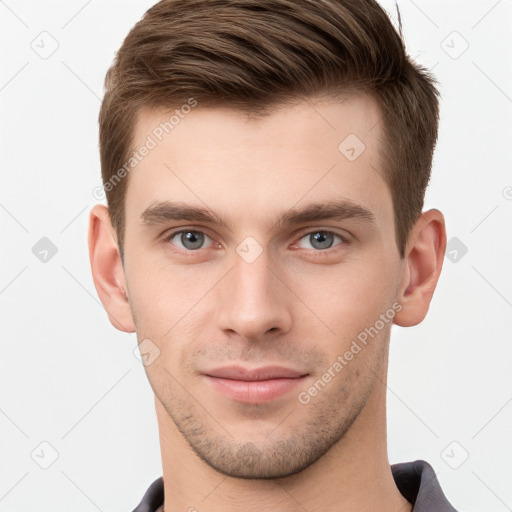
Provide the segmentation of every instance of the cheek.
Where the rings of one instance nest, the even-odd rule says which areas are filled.
[[[160,355],[153,365],[146,367],[146,371],[156,379],[158,374],[163,380],[167,378],[164,368],[176,375],[190,366],[190,355],[195,346],[196,341],[204,337],[208,327],[212,332],[211,317],[208,313],[209,298],[208,293],[220,278],[207,269],[203,272],[191,267],[187,269],[171,266],[166,262],[152,260],[149,264],[141,256],[127,276],[130,292],[130,303],[135,321],[139,344],[143,339],[148,339],[157,346]]]
[[[178,322],[192,311],[206,291],[211,279],[196,272],[193,273],[188,269],[169,264],[165,259],[151,259],[146,256],[134,254],[133,263],[127,261],[127,277],[130,293],[130,302],[138,317],[143,324],[161,337]]]
[[[297,273],[293,283],[293,289],[297,296],[302,299],[304,305],[300,306],[304,313],[302,317],[306,324],[326,327],[325,332],[329,337],[333,336],[341,341],[357,336],[358,332],[374,324],[377,319],[390,308],[394,300],[393,287],[396,277],[390,269],[386,269],[383,262],[375,262],[369,265],[367,261],[350,264],[328,267],[307,275]]]

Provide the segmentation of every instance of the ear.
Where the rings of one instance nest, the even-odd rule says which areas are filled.
[[[402,274],[397,301],[402,305],[402,309],[395,314],[394,323],[400,326],[407,327],[417,325],[425,318],[442,269],[446,247],[446,232],[443,214],[435,208],[424,213],[420,216],[411,230],[402,267]]]
[[[94,284],[100,299],[107,312],[110,321],[118,330],[126,332],[135,332],[135,327],[128,299],[126,281],[119,251],[116,234],[111,222],[107,207],[103,205],[97,205],[90,211],[88,242],[90,260]]]

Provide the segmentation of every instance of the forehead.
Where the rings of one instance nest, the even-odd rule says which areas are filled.
[[[220,108],[203,108],[199,102],[194,106],[154,110],[140,109],[134,129],[133,150],[139,153],[139,160],[130,172],[126,198],[127,214],[140,214],[153,201],[174,200],[223,210],[226,215],[262,216],[266,213],[277,213],[303,202],[343,198],[363,204],[377,214],[387,215],[391,203],[389,191],[382,176],[381,149],[382,124],[378,105],[372,97],[362,95],[343,100],[306,100],[276,108],[264,117],[252,117],[236,111]]]

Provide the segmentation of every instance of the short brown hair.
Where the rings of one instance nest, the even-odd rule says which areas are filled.
[[[271,107],[283,102],[304,97],[369,93],[379,102],[383,123],[383,173],[392,195],[397,246],[403,259],[410,230],[422,211],[425,192],[429,180],[439,121],[438,93],[434,77],[407,56],[402,36],[394,27],[386,13],[375,0],[162,0],[147,11],[126,37],[105,79],[105,93],[99,116],[99,137],[103,185],[109,183],[133,152],[133,135],[137,112],[143,107],[177,107],[194,98],[200,106],[229,108],[252,114],[263,114]],[[117,234],[122,258],[125,223],[125,199],[127,178],[106,189],[109,212]]]

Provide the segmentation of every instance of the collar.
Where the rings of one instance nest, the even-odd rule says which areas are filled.
[[[457,512],[445,497],[433,468],[430,464],[423,460],[418,460],[411,462],[399,463],[390,466],[395,483],[400,492],[413,505],[413,512]],[[163,477],[159,477],[150,485],[139,504],[132,512],[163,512],[164,492]]]

